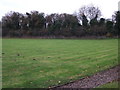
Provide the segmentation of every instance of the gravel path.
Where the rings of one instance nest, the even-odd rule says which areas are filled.
[[[119,65],[117,66],[116,66],[112,68],[105,70],[101,72],[97,73],[94,75],[87,77],[84,78],[79,80],[75,81],[74,82],[59,86],[54,87],[53,89],[60,88],[94,88],[99,86],[105,84],[114,80],[116,80],[120,79],[120,65]]]

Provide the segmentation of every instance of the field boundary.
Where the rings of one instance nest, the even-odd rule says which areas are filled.
[[[33,36],[34,37],[30,36],[16,37],[12,37],[8,36],[6,37],[2,37],[3,39],[7,38],[6,39],[12,38],[15,39],[13,38],[18,39],[84,39],[82,40],[86,39],[90,40],[89,39],[91,40],[92,38],[93,40],[96,39],[94,40],[103,39],[119,39],[120,37],[118,36],[109,37],[103,36],[98,36],[100,37],[95,36],[91,36],[77,37],[74,36],[72,37],[57,36],[49,36],[45,37],[47,36],[42,37],[36,36],[35,37]]]
[[[120,72],[120,64],[117,65],[112,67],[111,67],[107,69],[94,74],[90,76],[85,77],[78,80],[75,80],[71,82],[66,83],[66,84],[55,86],[51,86],[50,89],[62,88],[95,88],[99,86],[110,82],[115,80],[119,80],[120,78],[120,74],[119,76]],[[88,84],[84,85],[79,85],[85,83],[82,81],[87,81],[87,80],[90,82],[92,81],[90,81],[89,80],[93,80],[91,78],[98,76],[99,77],[104,77],[102,79],[106,78],[106,76],[108,76],[111,78],[112,78],[111,74],[113,74],[115,75],[113,75],[114,77],[114,78],[107,81],[108,82],[105,81],[104,83],[100,84],[99,85],[96,81],[95,83],[97,83],[97,84],[93,87],[93,85],[86,85]],[[112,73],[109,75],[109,71],[110,72]],[[98,81],[99,83],[100,79],[98,79]],[[115,79],[116,74],[117,76]],[[77,86],[77,87],[74,86],[78,85]],[[82,82],[84,83],[81,83]],[[89,87],[90,86],[92,87]]]

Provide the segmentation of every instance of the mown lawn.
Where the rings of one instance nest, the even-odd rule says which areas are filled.
[[[100,86],[98,87],[96,88],[120,88],[119,84],[120,82],[116,81],[114,81]]]
[[[114,66],[118,64],[118,39],[95,40],[84,40],[64,39],[4,39],[2,40],[3,44],[2,49],[3,49],[2,56],[2,68],[3,80],[2,85],[3,83],[3,88],[17,88],[15,87],[24,88],[43,88],[55,85],[62,84],[66,83],[67,82],[82,78],[86,76],[91,75],[95,73],[108,68]]]

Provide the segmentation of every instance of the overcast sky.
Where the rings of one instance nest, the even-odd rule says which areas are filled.
[[[87,5],[92,4],[99,7],[101,11],[103,16],[101,17],[110,18],[111,18],[111,16],[114,12],[118,10],[118,3],[120,0],[0,0],[0,21],[2,17],[3,16],[10,11],[14,11],[19,12],[24,14],[25,12],[29,12],[35,10],[39,11],[40,12],[44,12],[45,14],[56,13],[67,13],[71,14],[75,12],[75,11],[79,11],[77,10],[84,5]]]

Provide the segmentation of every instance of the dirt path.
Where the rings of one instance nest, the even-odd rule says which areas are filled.
[[[112,68],[105,70],[95,74],[96,75],[89,76],[91,77],[86,77],[82,79],[75,81],[74,82],[59,86],[53,87],[53,89],[60,88],[94,88],[99,86],[105,84],[114,80],[116,80],[120,79],[120,65],[119,65],[117,66],[116,66]]]

